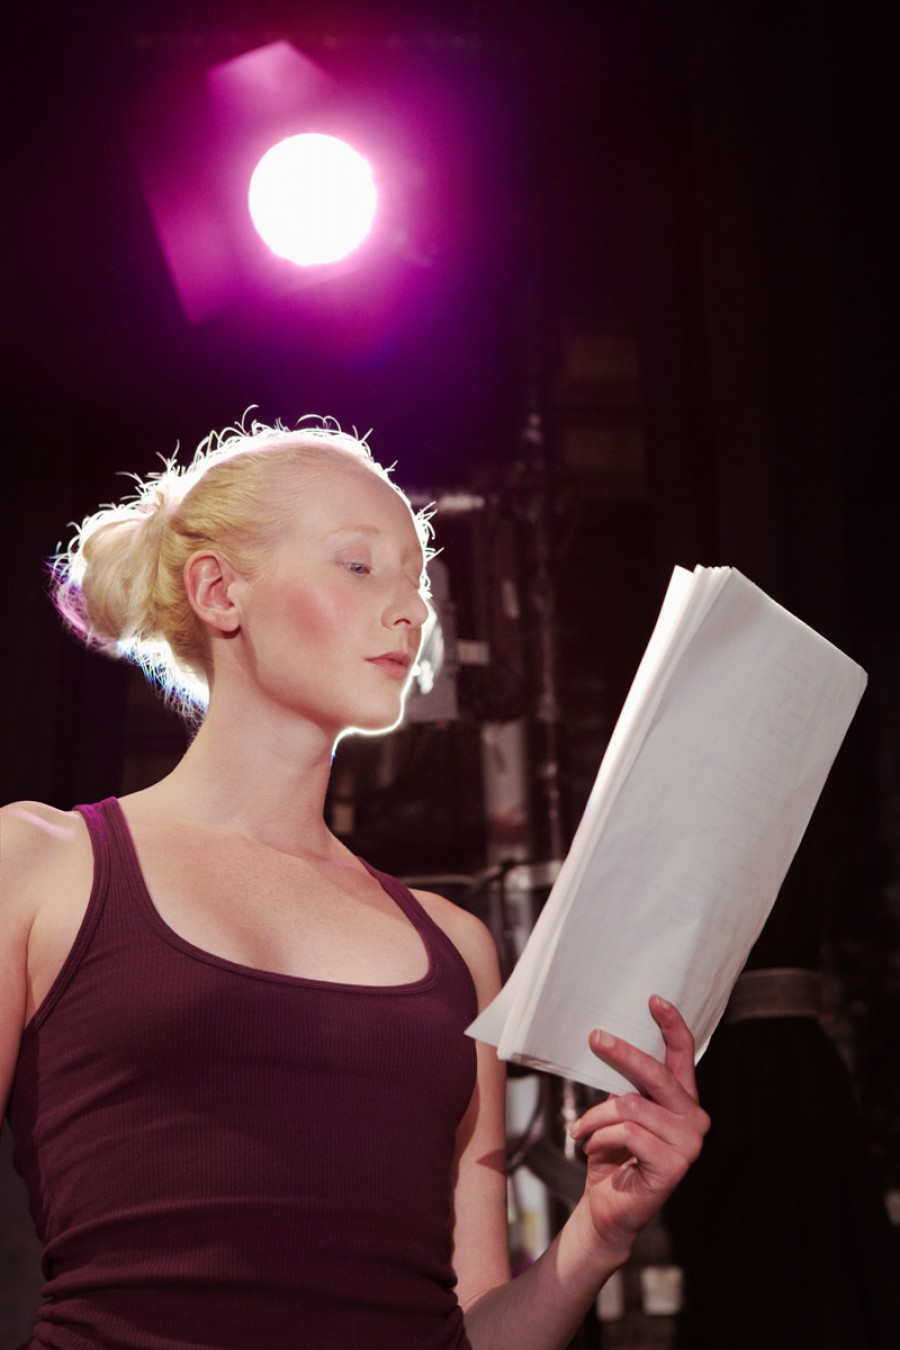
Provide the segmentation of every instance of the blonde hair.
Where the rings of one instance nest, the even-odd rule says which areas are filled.
[[[373,458],[365,439],[343,432],[332,419],[304,419],[298,430],[257,422],[211,433],[198,447],[190,463],[180,467],[174,457],[145,479],[132,474],[137,490],[120,503],[107,505],[83,521],[67,548],[52,558],[51,596],[66,624],[83,642],[109,655],[130,659],[161,687],[167,702],[193,722],[201,719],[209,700],[211,658],[207,631],[189,603],[184,581],[184,566],[196,551],[213,547],[249,577],[258,573],[278,533],[317,472],[327,471],[332,455],[348,456],[385,480],[409,506],[408,499]],[[429,512],[412,513],[426,559],[431,556]]]

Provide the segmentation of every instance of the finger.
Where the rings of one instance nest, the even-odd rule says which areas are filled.
[[[680,1177],[687,1169],[690,1159],[632,1121],[621,1121],[616,1125],[591,1136],[584,1145],[583,1151],[586,1159],[596,1162],[605,1162],[622,1165],[630,1163],[650,1173],[668,1177]]]
[[[709,1126],[708,1118],[697,1104],[686,1097],[686,1111],[682,1114],[671,1110],[638,1093],[629,1093],[592,1107],[570,1126],[570,1136],[577,1140],[601,1135],[624,1122],[637,1127],[652,1135],[687,1158],[693,1159],[699,1153],[702,1139]]]
[[[654,1136],[641,1131],[639,1127],[624,1122],[603,1139],[591,1140],[585,1151],[589,1177],[593,1176],[598,1183],[610,1185],[617,1191],[629,1190],[633,1195],[642,1190],[648,1196],[656,1195],[653,1210],[672,1193],[688,1171],[695,1156],[684,1154],[668,1146]]]
[[[665,1062],[688,1093],[696,1100],[698,1096],[695,1073],[695,1046],[694,1037],[678,1009],[659,995],[653,995],[649,1001],[649,1009],[663,1036],[666,1046]]]
[[[599,1028],[590,1033],[589,1042],[592,1052],[615,1069],[640,1092],[670,1109],[685,1112],[690,1104],[696,1104],[696,1089],[692,1092],[685,1087],[670,1067],[626,1041]]]

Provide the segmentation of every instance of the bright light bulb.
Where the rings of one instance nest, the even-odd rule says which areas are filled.
[[[250,181],[248,203],[253,224],[264,242],[275,254],[301,266],[320,265],[341,260],[361,243],[371,227],[378,198],[370,165],[353,148],[334,137],[313,132],[290,137],[270,148],[257,164]]]

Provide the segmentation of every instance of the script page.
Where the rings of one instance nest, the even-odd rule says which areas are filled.
[[[630,1085],[591,1054],[586,1041],[592,1027],[602,1026],[661,1059],[665,1047],[646,1006],[649,995],[656,992],[680,1007],[702,1053],[771,907],[865,686],[865,675],[858,666],[731,569],[698,569],[698,611],[684,600],[683,577],[675,631],[667,634],[661,649],[665,676],[650,670],[617,749],[618,767],[597,774],[601,788],[589,803],[565,866],[513,977],[499,999],[469,1031],[497,1045],[501,1057],[521,1060],[608,1091],[627,1091]]]

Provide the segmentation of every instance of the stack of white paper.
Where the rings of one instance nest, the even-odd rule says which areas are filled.
[[[568,856],[513,974],[500,994],[469,1028],[469,1034],[496,1046],[499,1054],[608,1091],[628,1090],[630,1085],[590,1053],[586,1038],[599,1025],[662,1060],[663,1040],[646,1007],[649,994],[656,993],[678,1005],[695,1035],[698,1059],[725,1009],[729,994],[766,920],[867,682],[861,667],[765,595],[734,568],[697,568],[692,573],[676,567],[652,636],[610,741]]]

